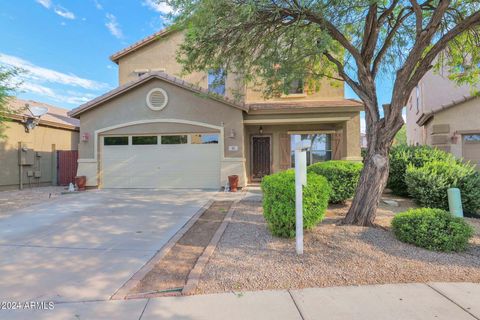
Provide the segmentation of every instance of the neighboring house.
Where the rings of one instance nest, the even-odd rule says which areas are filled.
[[[69,115],[81,120],[81,134],[84,139],[79,145],[79,164],[78,175],[86,175],[88,186],[110,188],[219,188],[227,183],[229,175],[239,175],[240,187],[250,182],[259,181],[263,176],[293,167],[293,146],[301,138],[313,140],[313,148],[308,157],[309,163],[334,159],[360,160],[360,111],[364,108],[360,102],[344,98],[344,88],[341,82],[334,85],[325,80],[319,92],[310,92],[299,80],[286,95],[266,101],[260,92],[244,86],[240,75],[221,71],[188,74],[179,79],[182,67],[176,60],[176,52],[183,39],[183,32],[167,30],[154,34],[115,54],[111,58],[119,67],[119,87],[71,111]]]
[[[57,150],[63,150],[68,151],[77,149],[79,137],[79,121],[67,115],[67,110],[35,101],[16,99],[12,98],[9,102],[9,108],[18,112],[7,116],[12,120],[5,123],[6,128],[1,133],[6,136],[0,139],[0,189],[18,188],[21,180],[25,186],[49,185],[57,183]],[[49,111],[37,121],[25,105],[32,107],[46,107]],[[27,123],[36,123],[34,129],[27,130]],[[24,165],[19,166],[22,160]]]
[[[457,86],[453,81],[449,80],[446,73],[436,73],[431,71],[426,74],[417,87],[412,93],[407,104],[407,143],[411,145],[430,145],[454,154],[457,158],[462,158],[475,164],[480,165],[480,109],[480,100],[471,95],[471,90],[469,86]]]

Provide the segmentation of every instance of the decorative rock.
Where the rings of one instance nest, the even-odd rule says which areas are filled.
[[[391,206],[395,207],[399,207],[399,203],[397,201],[393,200],[386,199],[382,199],[382,203],[383,202],[388,205]]]

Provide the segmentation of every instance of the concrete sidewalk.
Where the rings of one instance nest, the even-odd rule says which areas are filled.
[[[114,319],[118,320],[125,319],[133,320],[172,319],[186,320],[195,319],[221,320],[228,319],[317,319],[340,320],[363,319],[368,320],[383,319],[431,319],[444,320],[480,319],[480,284],[468,283],[432,283],[428,284],[395,284],[351,287],[315,288],[308,289],[215,294],[184,297],[168,297],[143,300],[106,301],[64,303],[55,305],[54,310],[42,311],[12,311],[0,310],[0,319]]]

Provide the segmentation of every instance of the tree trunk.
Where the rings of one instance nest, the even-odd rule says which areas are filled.
[[[376,212],[383,192],[387,182],[389,171],[388,147],[384,147],[379,152],[377,149],[373,155],[369,152],[365,159],[364,169],[362,170],[359,183],[351,206],[343,222],[346,224],[352,224],[362,226],[373,226],[376,215]]]

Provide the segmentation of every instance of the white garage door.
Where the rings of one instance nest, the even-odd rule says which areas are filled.
[[[186,134],[181,135],[135,136],[125,136],[103,137],[102,162],[102,184],[104,188],[220,188],[220,152],[217,134]]]

